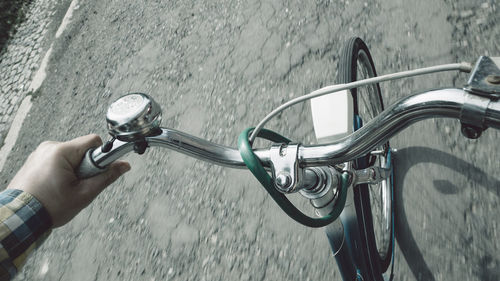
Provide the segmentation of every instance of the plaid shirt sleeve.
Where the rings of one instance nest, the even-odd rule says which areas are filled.
[[[17,189],[9,189],[0,193],[0,280],[11,280],[21,268],[29,254],[40,245],[47,238],[51,231],[52,222],[49,214],[39,201],[30,194]]]

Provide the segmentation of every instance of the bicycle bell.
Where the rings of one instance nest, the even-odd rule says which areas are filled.
[[[108,131],[110,135],[121,141],[124,141],[128,142],[141,140],[148,136],[155,135],[160,131],[161,113],[161,107],[149,96],[142,93],[131,93],[121,97],[112,103],[109,107],[106,116]]]

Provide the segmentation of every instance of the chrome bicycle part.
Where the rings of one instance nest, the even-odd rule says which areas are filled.
[[[354,176],[353,185],[368,184],[370,185],[379,184],[383,181],[388,179],[391,174],[391,169],[383,167],[377,165],[375,166],[359,170],[354,170]]]
[[[417,121],[437,117],[459,118],[465,97],[468,93],[460,89],[451,88],[431,91],[413,95],[405,98],[394,104],[353,134],[329,144],[317,145],[301,145],[298,150],[298,161],[301,168],[333,165],[343,163],[370,153],[373,147],[377,147],[401,131]],[[239,153],[236,149],[211,142],[173,129],[161,128],[161,132],[157,135],[144,138],[150,146],[157,146],[166,147],[190,156],[219,165],[242,169],[246,167]],[[100,167],[104,167],[123,156],[127,153],[133,151],[133,143],[116,139],[110,151],[106,152],[96,149],[92,152],[92,160]],[[500,101],[489,102],[485,117],[485,124],[489,127],[500,129]],[[255,152],[265,167],[270,168],[270,158],[269,149],[256,149]]]
[[[483,96],[472,94],[466,94],[464,104],[460,113],[461,129],[462,134],[466,137],[472,139],[476,139],[481,136],[482,132],[487,128],[484,121],[485,117],[486,111],[491,100],[488,98]]]
[[[334,208],[339,194],[340,188],[339,172],[337,172],[333,167],[315,167],[308,169],[316,175],[317,181],[308,187],[300,189],[299,193],[306,198],[310,200],[311,204],[315,209],[316,214],[320,217],[329,214]]]
[[[88,175],[98,173],[101,169],[134,149],[134,142],[145,140],[149,146],[161,146],[170,148],[180,152],[215,164],[237,168],[245,168],[244,162],[236,149],[216,144],[175,130],[159,127],[161,119],[161,111],[157,103],[145,94],[132,94],[132,98],[125,96],[116,101],[117,103],[110,107],[107,114],[108,126],[111,135],[116,137],[112,146],[108,145],[103,149],[92,149],[88,158],[89,163],[84,167],[95,167],[95,171],[84,174]],[[460,89],[449,88],[426,92],[410,96],[401,100],[380,114],[373,120],[354,133],[342,139],[326,145],[307,146],[301,145],[298,150],[298,165],[303,168],[341,164],[371,152],[373,147],[377,147],[399,132],[417,121],[437,117],[460,118],[466,97],[469,93]],[[484,121],[484,126],[500,129],[500,100],[492,100],[487,106],[483,103]],[[258,148],[255,152],[265,167],[269,168],[270,164],[269,150]]]
[[[306,95],[295,98],[281,105],[268,114],[265,118],[261,120],[249,138],[250,142],[254,140],[258,133],[264,126],[266,123],[282,111],[294,105],[313,98],[345,90],[352,89],[371,84],[404,78],[444,71],[453,71],[470,72],[472,68],[470,64],[466,62],[461,63],[447,64],[413,70],[384,75],[366,79],[344,84],[331,85],[314,91]]]
[[[346,162],[371,152],[372,149],[379,146],[395,135],[415,122],[431,118],[440,117],[459,119],[461,110],[464,104],[464,100],[467,93],[460,89],[445,89],[435,90],[413,95],[402,99],[390,107],[385,110],[375,118],[366,124],[360,129],[349,136],[336,141],[330,144],[313,146],[303,145],[299,150],[299,165],[306,167],[319,166]],[[494,101],[489,103],[485,116],[485,124],[489,127],[500,129],[500,101]]]
[[[500,57],[493,58],[481,56],[477,62],[465,88],[464,89],[470,94],[466,95],[464,105],[460,114],[461,127],[461,131],[464,136],[468,138],[474,139],[478,138],[487,127],[485,123],[486,112],[490,102],[496,100],[500,99],[500,84],[497,82],[500,81]]]
[[[351,184],[369,183],[376,186],[387,183],[386,179],[390,178],[390,151],[384,147],[385,142],[392,136],[417,121],[434,117],[450,117],[473,121],[486,127],[500,128],[500,100],[492,98],[488,101],[482,98],[480,102],[470,102],[472,93],[456,89],[444,89],[412,96],[402,100],[382,113],[374,113],[373,119],[355,133],[328,145],[304,146],[295,144],[275,147],[276,151],[269,149],[256,149],[256,154],[268,171],[273,167],[279,167],[274,171],[275,186],[286,193],[298,191],[310,200],[318,215],[323,216],[329,214],[337,202],[340,193],[338,172],[332,165],[337,167],[343,162],[352,175]],[[155,101],[145,94],[130,94],[117,100],[111,105],[107,115],[108,127],[113,139],[101,149],[92,149],[88,151],[79,169],[89,173],[78,173],[84,177],[89,177],[101,172],[110,163],[131,151],[142,152],[149,146],[167,147],[188,155],[222,165],[241,168],[245,166],[237,150],[200,139],[178,131],[159,127],[161,119],[161,109]],[[371,159],[376,159],[375,166],[354,172],[350,169],[353,160],[367,155]],[[344,234],[344,227],[338,219],[324,229],[336,228],[329,233]],[[488,83],[497,85],[498,75],[490,75],[484,79]],[[390,215],[391,204],[382,204],[382,216]],[[345,249],[343,236],[334,240],[340,242],[335,255]],[[382,192],[388,188],[382,185],[380,199],[389,194]],[[352,228],[346,223],[346,234]],[[481,119],[474,116],[474,112],[481,114]],[[343,182],[345,188],[346,178],[344,173]],[[377,246],[386,243],[377,241]],[[344,211],[349,209],[346,204]]]
[[[273,144],[270,149],[270,162],[274,180],[275,182],[275,186],[281,193],[293,193],[302,188],[303,170],[298,164],[298,152],[299,144],[286,144]]]
[[[465,90],[474,94],[484,96],[496,100],[500,99],[500,57],[491,57],[481,56],[476,63],[466,86]]]
[[[368,186],[373,225],[373,229],[375,237],[375,241],[379,254],[382,259],[389,258],[390,254],[387,250],[391,243],[392,231],[391,232],[392,222],[391,202],[392,200],[392,180],[391,173],[392,169],[391,164],[387,159],[387,155],[377,157],[375,165],[369,169],[371,178],[366,180],[365,182]],[[363,179],[358,177],[358,183],[361,184]],[[354,173],[358,176],[357,171]]]
[[[106,116],[107,124],[109,133],[118,140],[125,141],[138,141],[144,138],[144,137],[156,135],[160,132],[159,128],[161,121],[161,108],[150,96],[140,93],[132,93],[121,97],[112,103],[109,107]]]

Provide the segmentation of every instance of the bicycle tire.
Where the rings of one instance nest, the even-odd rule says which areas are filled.
[[[392,199],[392,183],[390,179],[374,186],[361,185],[354,187],[354,201],[359,231],[360,242],[364,260],[357,262],[366,268],[363,274],[367,278],[363,280],[383,280],[382,274],[387,271],[392,259],[393,244]],[[354,82],[354,81],[376,76],[376,72],[372,58],[367,46],[360,38],[354,37],[348,40],[342,51],[338,65],[337,82],[342,83]],[[359,129],[362,123],[366,123],[383,111],[383,102],[379,83],[355,89],[350,90],[353,99],[354,125],[354,130]],[[358,159],[353,165],[358,168],[364,168],[377,164],[383,166],[388,154],[380,156],[368,155],[362,159]],[[388,141],[381,148],[387,154],[389,147]]]

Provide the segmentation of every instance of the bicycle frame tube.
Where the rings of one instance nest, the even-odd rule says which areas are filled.
[[[298,153],[299,165],[303,167],[323,166],[346,162],[364,155],[410,125],[420,120],[437,117],[459,118],[467,93],[460,89],[440,89],[410,96],[401,100],[384,111],[353,134],[327,145],[307,146],[301,146]],[[163,128],[161,134],[145,138],[148,145],[166,147],[199,159],[220,165],[235,168],[242,168],[246,167],[237,149],[217,144],[176,130]],[[92,153],[92,159],[96,165],[103,167],[118,159],[125,154],[133,150],[134,142],[124,142],[116,140],[110,152],[104,152],[100,149],[95,149]],[[486,110],[485,123],[488,127],[500,128],[500,102],[491,102]],[[255,152],[266,168],[270,168],[270,156],[269,149],[257,149]]]

